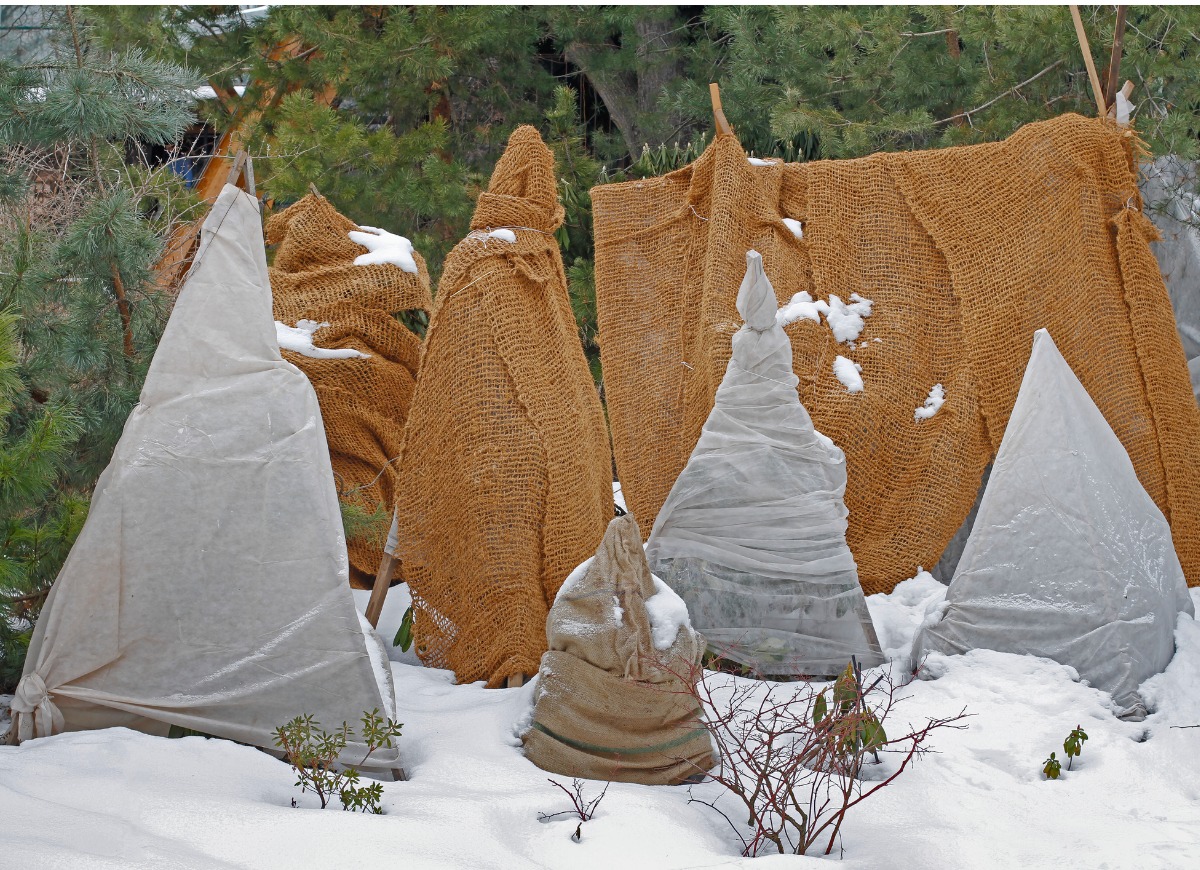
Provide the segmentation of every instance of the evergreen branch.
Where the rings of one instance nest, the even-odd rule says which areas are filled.
[[[977,107],[949,117],[934,121],[933,126],[940,126],[964,118],[969,120],[971,115],[975,114],[989,107],[1005,97],[1011,95],[1015,95],[1019,89],[1035,81],[1064,63],[1061,59],[1051,64],[1030,78],[1003,92],[987,102]]]

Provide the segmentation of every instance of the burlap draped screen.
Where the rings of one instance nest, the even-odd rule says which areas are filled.
[[[421,373],[409,416],[397,498],[398,558],[413,595],[415,646],[425,664],[452,669],[460,683],[483,679],[494,688],[514,674],[535,672],[546,646],[545,623],[549,606],[566,575],[594,552],[613,513],[611,458],[601,403],[588,369],[569,302],[561,256],[553,233],[564,213],[557,201],[553,156],[532,126],[515,130],[472,219],[472,231],[447,257],[422,355]]]
[[[406,420],[415,385],[420,349],[420,339],[392,315],[400,311],[432,309],[428,272],[421,256],[413,252],[418,271],[415,275],[391,264],[354,265],[353,260],[367,250],[349,239],[348,233],[359,228],[319,195],[311,194],[267,220],[267,242],[280,245],[270,272],[275,319],[293,326],[302,318],[331,324],[315,333],[315,343],[322,348],[354,348],[370,358],[316,359],[284,349],[283,357],[306,373],[318,395],[340,497],[370,513],[383,505],[389,516],[396,492],[397,468]],[[348,539],[352,585],[368,589],[381,557],[384,539],[360,538]]]
[[[855,348],[835,340],[826,324],[803,320],[788,326],[801,399],[819,429],[846,451],[848,466],[849,540],[866,593],[887,591],[921,565],[931,567],[969,510],[988,462],[1000,443],[1038,327],[1047,328],[1127,450],[1145,488],[1170,521],[1176,549],[1191,585],[1200,581],[1200,420],[1163,281],[1148,245],[1158,235],[1140,210],[1130,137],[1111,123],[1068,115],[1024,127],[1003,142],[925,152],[879,154],[856,160],[754,166],[733,136],[719,137],[694,164],[659,178],[594,188],[598,321],[613,449],[627,502],[638,518],[654,517],[695,444],[730,356],[730,340],[739,323],[733,307],[747,249],[759,250],[781,303],[803,290],[820,299],[857,293],[875,303]],[[850,394],[830,370],[838,354],[860,363],[866,390]],[[935,417],[917,422],[913,414],[937,382],[943,385],[947,401]],[[802,222],[802,239],[781,221],[786,217]]]

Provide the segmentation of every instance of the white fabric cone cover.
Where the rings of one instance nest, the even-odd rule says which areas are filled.
[[[51,592],[34,633],[14,710],[17,739],[82,728],[129,724],[163,732],[171,724],[259,746],[273,747],[273,728],[308,712],[328,730],[374,709],[394,717],[394,696],[385,656],[369,648],[348,585],[348,564],[332,470],[315,393],[303,373],[279,357],[257,201],[227,184],[203,226],[201,245],[149,370],[141,397],[95,490],[88,519]],[[366,767],[395,767],[398,755],[395,749],[376,753]],[[366,748],[360,742],[347,747],[345,761],[360,762]]]
[[[777,302],[758,253],[750,250],[736,305],[746,323],[732,338],[732,356],[697,444],[661,509],[646,546],[651,569],[685,599],[695,628],[704,634],[712,651],[766,675],[835,675],[855,656],[864,668],[883,661],[845,535],[848,512],[843,502],[847,474],[843,452],[815,429],[797,394],[790,341],[775,317]]]
[[[1128,710],[1141,703],[1135,691],[1142,681],[1166,667],[1174,652],[1173,636],[1178,612],[1194,613],[1167,521],[1138,480],[1128,454],[1045,330],[1035,333],[1031,356],[969,539],[947,593],[947,607],[940,621],[921,630],[914,645],[914,664],[929,650],[953,655],[975,648],[1043,656],[1075,668],[1083,680],[1112,694],[1115,702]]]

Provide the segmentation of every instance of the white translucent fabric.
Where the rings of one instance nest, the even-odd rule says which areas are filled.
[[[645,550],[652,570],[687,602],[694,627],[703,633],[713,651],[766,675],[831,675],[842,671],[853,655],[866,668],[883,661],[845,535],[848,513],[843,501],[846,473],[844,453],[816,430],[798,397],[789,338],[776,321],[777,302],[758,253],[750,250],[736,305],[746,324],[732,337],[732,357],[698,442],[657,517]]]
[[[275,727],[308,712],[329,729],[374,709],[394,716],[393,691],[385,654],[368,648],[348,583],[348,562],[331,465],[316,396],[304,374],[280,357],[276,339],[258,203],[232,186],[225,187],[204,225],[200,249],[156,352],[142,392],[109,464],[96,486],[88,519],[53,587],[32,639],[14,722],[18,740],[65,730],[125,725],[163,734],[170,724],[269,748]],[[396,767],[397,751],[375,753],[367,767]],[[359,763],[366,748],[360,742],[349,747],[343,760]]]
[[[1172,657],[1177,613],[1194,611],[1166,520],[1138,480],[1128,454],[1045,330],[1034,335],[1032,353],[969,539],[947,594],[947,608],[940,621],[923,629],[914,643],[915,663],[929,650],[952,654],[978,648],[1043,656],[1075,668],[1083,680],[1112,694],[1117,704],[1130,710],[1140,703],[1135,690],[1144,679],[1163,670]]]
[[[1199,170],[1197,164],[1167,154],[1141,167],[1143,178],[1140,186],[1147,214],[1160,232],[1162,239],[1151,244],[1167,286],[1183,348],[1188,361],[1200,358],[1200,229],[1200,197],[1197,192]]]

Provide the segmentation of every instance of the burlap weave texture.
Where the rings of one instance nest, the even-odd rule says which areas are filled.
[[[545,622],[550,602],[569,571],[593,553],[613,512],[610,451],[602,408],[585,359],[568,298],[563,264],[553,233],[564,217],[557,199],[553,157],[532,126],[515,130],[472,219],[472,231],[447,257],[422,355],[421,371],[410,413],[396,505],[399,519],[398,556],[413,595],[415,644],[427,665],[452,669],[460,682],[483,680],[495,688],[514,674],[535,672],[546,643]]]
[[[673,636],[655,641],[656,632],[646,603],[659,593],[642,548],[638,525],[630,514],[612,520],[594,557],[575,572],[550,609],[546,630],[549,649],[542,658],[530,725],[522,736],[526,756],[544,770],[574,777],[659,785],[678,784],[710,769],[716,761],[699,704],[685,681],[700,673],[705,640],[686,623],[677,627]]]
[[[1037,328],[1047,327],[1131,456],[1140,480],[1171,522],[1175,545],[1190,583],[1200,583],[1200,425],[1166,291],[1147,244],[1154,231],[1142,215],[1128,136],[1107,122],[1069,115],[1025,127],[1002,143],[802,164],[751,165],[734,137],[721,137],[692,165],[660,178],[594,188],[598,321],[613,448],[629,506],[638,516],[655,516],[699,435],[730,354],[730,339],[737,326],[734,302],[746,249],[759,250],[781,303],[803,290],[819,299],[856,293],[876,303],[855,346],[837,342],[826,324],[803,320],[788,326],[801,399],[817,426],[848,454],[849,540],[866,593],[885,591],[937,558],[971,507],[983,470],[1000,444]],[[851,395],[831,372],[838,354],[861,364],[865,390]],[[935,417],[917,422],[912,413],[939,382],[947,400]],[[802,222],[802,240],[781,221],[785,216]]]
[[[305,372],[317,393],[340,497],[370,514],[381,505],[390,513],[397,485],[397,464],[419,363],[420,339],[392,315],[402,311],[432,309],[428,272],[420,255],[413,252],[419,273],[411,274],[392,264],[354,265],[353,260],[367,250],[349,239],[348,233],[359,228],[321,196],[312,193],[267,221],[267,242],[279,246],[270,274],[275,319],[294,327],[301,318],[331,324],[315,332],[314,343],[321,348],[352,348],[369,355],[368,359],[317,359],[284,349],[282,356]],[[348,539],[352,586],[369,589],[382,554],[383,539],[361,538]]]

